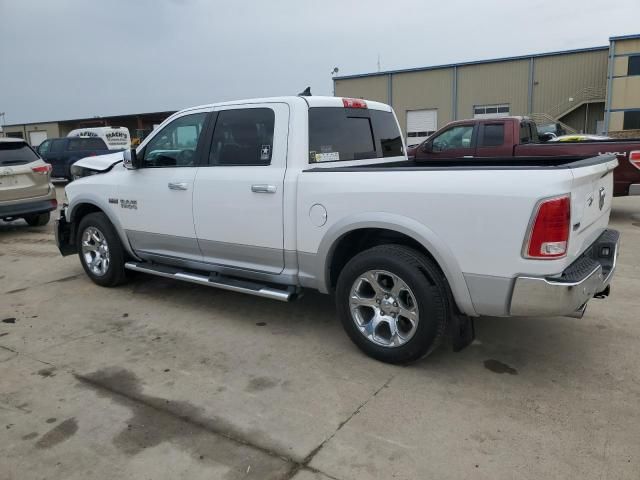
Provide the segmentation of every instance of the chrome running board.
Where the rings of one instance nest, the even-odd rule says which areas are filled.
[[[222,289],[286,302],[295,298],[297,291],[294,286],[279,288],[271,287],[257,282],[244,280],[220,275],[214,273],[208,276],[204,274],[188,272],[168,266],[153,264],[142,262],[125,262],[125,269],[154,275]]]

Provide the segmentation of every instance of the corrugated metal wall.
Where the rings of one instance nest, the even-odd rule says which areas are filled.
[[[519,60],[463,66],[458,68],[458,88],[457,119],[473,118],[473,107],[477,105],[498,104],[510,104],[510,115],[522,115],[528,113],[527,103],[528,93],[529,60]]]
[[[392,78],[393,105],[404,133],[406,130],[406,112],[410,110],[437,109],[438,129],[452,120],[452,81],[453,69],[449,68],[435,70],[394,74]]]
[[[454,91],[454,66],[405,72],[340,79],[335,81],[336,95],[366,98],[389,103],[389,91],[392,91],[392,105],[405,132],[407,111],[434,108],[438,110],[438,123],[440,127],[452,120],[473,117],[473,107],[477,105],[509,104],[511,115],[524,115],[530,113],[550,113],[561,115],[573,106],[569,99],[574,97],[577,108],[585,101],[604,100],[606,91],[608,60],[608,48],[596,50],[537,56],[512,60],[482,62],[457,66],[457,107],[455,116],[452,111]],[[588,98],[582,98],[588,89]],[[533,77],[531,77],[531,65],[533,65]],[[391,90],[388,84],[391,76]]]
[[[587,88],[601,90],[603,94],[601,98],[604,100],[606,91],[608,56],[608,50],[565,54],[561,55],[535,58],[534,63],[533,111],[537,113],[547,113],[567,101],[571,97],[578,99],[579,94]]]
[[[385,75],[379,75],[356,78],[340,80],[335,80],[335,95],[341,97],[348,97],[368,99],[385,103],[390,103],[389,98],[388,82],[389,76]]]

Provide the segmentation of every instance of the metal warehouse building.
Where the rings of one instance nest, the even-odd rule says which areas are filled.
[[[571,130],[589,133],[607,133],[613,136],[640,136],[640,34],[620,37],[611,37],[609,46],[436,66],[338,77],[334,78],[335,96],[366,98],[392,104],[409,144],[418,143],[448,122],[459,119],[496,117],[511,115],[529,115],[540,123],[564,123]]]
[[[4,136],[26,139],[34,148],[48,138],[65,137],[70,131],[80,128],[111,126],[123,126],[129,129],[132,138],[143,138],[155,127],[176,111],[157,112],[101,117],[93,117],[69,120],[3,125]]]

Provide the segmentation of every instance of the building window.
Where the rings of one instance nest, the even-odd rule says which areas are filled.
[[[633,130],[640,129],[640,111],[625,111],[624,113],[623,130]]]
[[[474,118],[497,118],[502,117],[509,116],[510,112],[510,104],[496,104],[494,105],[480,105],[474,106],[473,115],[474,113]]]
[[[627,75],[631,76],[634,75],[640,75],[640,55],[633,55],[628,57],[628,66]]]

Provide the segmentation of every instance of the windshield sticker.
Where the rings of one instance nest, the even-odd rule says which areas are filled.
[[[261,147],[260,160],[263,161],[269,160],[271,155],[271,145],[266,144],[268,145],[262,145]]]
[[[316,153],[315,156],[315,161],[318,162],[326,162],[339,161],[340,157],[339,152],[328,152],[326,153]]]

